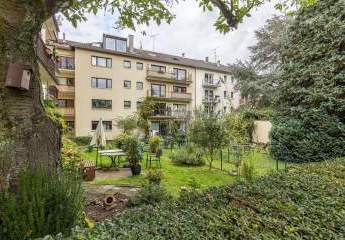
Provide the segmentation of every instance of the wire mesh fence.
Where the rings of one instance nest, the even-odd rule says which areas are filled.
[[[287,168],[287,163],[272,158],[270,154],[270,146],[266,146],[265,148],[253,145],[245,144],[243,145],[230,145],[223,149],[218,152],[212,164],[212,168],[220,170],[225,171],[233,175],[241,175],[241,166],[245,163],[249,163],[255,170],[258,175],[271,171],[286,170]]]

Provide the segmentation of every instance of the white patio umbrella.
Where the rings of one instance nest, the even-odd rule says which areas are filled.
[[[97,147],[96,164],[97,167],[98,156],[98,153],[99,147],[105,146],[106,144],[106,138],[104,129],[102,121],[102,118],[101,118],[98,123],[98,124],[91,141],[89,145]]]

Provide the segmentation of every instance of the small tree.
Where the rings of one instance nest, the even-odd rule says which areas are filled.
[[[147,98],[145,98],[138,110],[137,115],[137,126],[143,130],[146,138],[150,137],[149,136],[149,132],[150,126],[149,117],[153,115],[155,104],[151,99]]]
[[[137,117],[134,115],[130,115],[125,117],[120,117],[116,119],[116,126],[121,129],[123,133],[127,134],[131,134],[133,130],[137,127]]]
[[[209,113],[205,111],[200,111],[196,111],[194,120],[191,123],[188,129],[188,136],[189,140],[195,143],[201,147],[207,150],[208,154],[206,154],[208,159],[209,166],[209,170],[211,170],[216,151],[223,147],[227,140],[227,132],[224,119],[220,118],[219,114],[213,113]]]

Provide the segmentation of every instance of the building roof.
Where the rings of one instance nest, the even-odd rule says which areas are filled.
[[[61,41],[60,39],[59,43],[65,44],[65,46],[58,46],[56,47],[66,48],[70,47],[83,49],[93,51],[117,55],[124,56],[132,58],[136,58],[158,62],[173,64],[184,66],[193,67],[208,70],[226,73],[231,73],[230,67],[225,65],[188,58],[180,56],[173,55],[145,50],[141,49],[134,49],[133,52],[122,52],[113,50],[105,49],[104,48],[92,45],[92,43],[84,43],[72,41]]]

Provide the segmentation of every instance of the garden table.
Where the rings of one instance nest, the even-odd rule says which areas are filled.
[[[100,156],[105,156],[109,157],[111,161],[111,166],[109,167],[113,167],[118,168],[120,163],[120,157],[123,156],[127,156],[127,153],[120,149],[115,149],[113,150],[105,150],[99,151]]]

